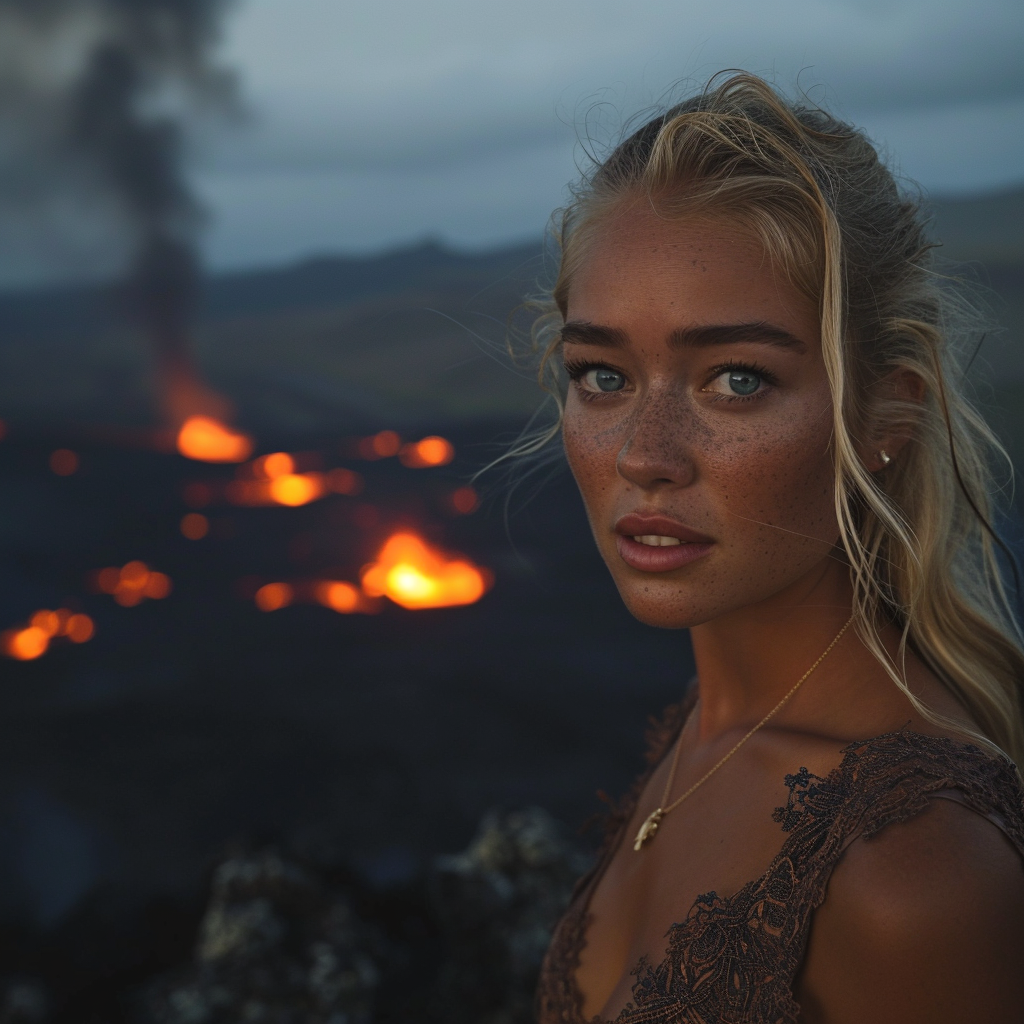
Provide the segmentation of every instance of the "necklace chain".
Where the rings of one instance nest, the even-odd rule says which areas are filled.
[[[669,774],[660,804],[644,821],[635,837],[634,850],[639,851],[653,838],[663,818],[682,803],[712,776],[758,731],[782,709],[810,676],[821,664],[843,636],[854,620],[852,615],[824,651],[781,700],[753,727],[703,776],[673,802],[665,806],[673,785],[682,745],[681,737],[677,741]]]

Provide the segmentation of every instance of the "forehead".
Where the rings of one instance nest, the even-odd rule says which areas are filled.
[[[772,260],[753,231],[730,219],[699,216],[665,218],[648,206],[637,205],[607,216],[591,228],[583,242],[568,291],[568,317],[619,327],[660,322],[672,329],[688,325],[728,322],[784,321],[788,328],[799,326],[803,335],[818,330],[817,305],[801,292]]]

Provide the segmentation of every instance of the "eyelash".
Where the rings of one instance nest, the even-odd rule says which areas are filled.
[[[713,401],[740,402],[746,402],[759,400],[765,397],[771,389],[778,385],[778,378],[771,371],[757,363],[743,363],[734,361],[720,365],[712,369],[707,378],[704,388],[723,373],[732,372],[748,372],[757,375],[766,386],[751,395],[733,395],[715,394],[711,396]]]
[[[711,395],[712,401],[743,402],[758,400],[766,396],[769,389],[778,385],[778,379],[771,371],[757,363],[743,363],[734,361],[718,365],[709,372],[702,390],[706,389],[711,382],[724,373],[731,372],[749,372],[759,376],[766,386],[749,396],[716,394]],[[614,396],[619,392],[598,393],[586,390],[580,384],[581,379],[591,370],[604,369],[627,376],[608,364],[598,362],[566,360],[563,367],[572,382],[576,385],[579,396],[585,401],[595,401]]]
[[[599,401],[607,397],[614,397],[618,392],[599,393],[590,391],[583,388],[580,382],[585,375],[592,370],[599,369],[606,369],[618,374],[622,372],[607,364],[597,362],[565,360],[564,368],[572,383],[576,386],[579,397],[585,401]]]
[[[619,374],[623,371],[608,366],[605,362],[589,362],[584,360],[566,359],[563,365],[570,381],[577,385],[593,370],[609,370],[613,373]],[[580,394],[586,398],[598,398],[601,396],[591,391],[587,391],[580,387]],[[614,394],[614,391],[609,391],[608,394]]]

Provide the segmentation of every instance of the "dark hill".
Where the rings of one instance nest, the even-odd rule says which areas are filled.
[[[371,257],[319,256],[291,266],[218,275],[208,281],[196,311],[195,346],[205,375],[236,401],[242,418],[254,429],[290,432],[369,428],[388,423],[405,429],[438,429],[442,423],[526,417],[538,402],[531,375],[513,369],[506,353],[508,318],[545,272],[539,241],[481,253],[456,252],[434,241]],[[126,305],[115,289],[68,288],[0,295],[0,417],[27,424],[146,422],[151,418],[153,384],[146,345],[126,315]],[[994,317],[1006,330],[991,332],[976,372],[1012,390],[1024,375],[1024,187],[978,198],[928,200],[934,215],[933,234],[942,244],[940,258],[973,280],[990,302]]]

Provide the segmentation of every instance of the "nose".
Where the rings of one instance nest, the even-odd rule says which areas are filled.
[[[617,471],[622,478],[645,491],[667,486],[687,486],[695,479],[694,448],[694,417],[685,400],[674,388],[666,387],[651,390],[636,402],[629,418],[627,434],[616,460]]]

